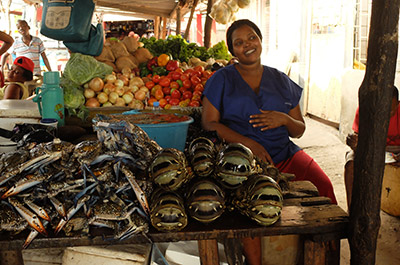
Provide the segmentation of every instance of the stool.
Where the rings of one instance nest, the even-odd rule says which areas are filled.
[[[381,209],[385,212],[391,215],[396,216],[400,216],[400,167],[389,164],[386,164],[385,167],[382,185],[381,204]]]

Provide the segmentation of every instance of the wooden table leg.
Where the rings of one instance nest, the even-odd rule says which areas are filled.
[[[224,247],[224,249],[227,261],[229,265],[243,265],[243,251],[241,243],[241,240],[238,238],[227,238],[223,241]]]
[[[321,242],[314,242],[310,240],[304,240],[304,265],[340,265],[340,240],[333,240]]]
[[[202,265],[219,265],[218,245],[216,240],[198,240],[199,257]]]
[[[1,250],[0,253],[0,265],[22,265],[24,264],[22,254],[22,252],[18,250]]]

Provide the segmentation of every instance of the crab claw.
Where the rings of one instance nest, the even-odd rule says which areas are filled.
[[[26,200],[24,201],[27,206],[35,212],[38,216],[47,221],[51,221],[51,219],[46,210],[42,207],[37,205],[31,201]]]
[[[37,236],[40,233],[36,230],[31,230],[31,231],[25,241],[22,247],[22,249],[26,249]],[[50,222],[44,221],[43,224],[44,226],[48,226],[46,225]]]
[[[55,230],[55,234],[58,234],[61,230],[67,223],[79,210],[85,203],[88,199],[89,201],[90,196],[86,195],[80,199],[79,200],[76,206],[71,207],[68,211],[67,215],[67,219],[61,219],[57,226]]]
[[[31,227],[40,233],[46,236],[48,235],[48,234],[42,223],[37,215],[33,213],[25,207],[17,200],[13,198],[9,198],[9,203],[13,205],[18,212],[28,223]]]
[[[18,182],[14,185],[1,196],[1,199],[5,199],[6,198],[17,194],[40,183],[45,179],[45,176],[32,176],[29,178],[25,178],[21,181]]]

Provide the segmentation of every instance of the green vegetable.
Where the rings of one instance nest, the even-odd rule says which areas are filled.
[[[64,93],[64,105],[67,111],[70,116],[76,116],[83,120],[83,121],[87,118],[88,114],[88,110],[87,109],[84,105],[85,101],[85,99],[82,87],[74,85],[72,82],[69,82],[65,79],[63,79],[60,85],[63,87]]]
[[[104,63],[97,61],[93,56],[85,55],[78,53],[72,53],[70,58],[67,63],[64,70],[63,78],[69,79],[70,81],[79,86],[86,83],[95,77],[99,77],[103,79],[107,74],[111,74],[113,70],[112,67]]]

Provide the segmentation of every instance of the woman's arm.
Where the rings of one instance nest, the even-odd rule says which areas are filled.
[[[0,31],[0,40],[4,42],[0,49],[0,56],[6,52],[12,45],[14,41],[14,39],[9,35],[4,32]]]
[[[282,112],[274,111],[269,111],[259,110],[263,113],[259,114],[255,114],[250,116],[250,123],[253,124],[253,127],[261,127],[261,130],[264,131],[270,129],[276,128],[281,126],[285,126],[289,132],[289,136],[293,138],[300,138],[303,134],[305,130],[305,123],[302,115],[300,109],[299,104],[297,106],[290,110],[288,114]]]
[[[15,84],[10,84],[5,88],[4,92],[4,96],[3,99],[20,99],[21,95],[21,87],[19,85]]]
[[[45,52],[42,52],[41,54],[43,61],[45,65],[48,70],[48,71],[52,71],[51,68],[50,64],[46,55]]]
[[[272,159],[269,154],[262,145],[251,139],[240,134],[221,123],[220,122],[220,113],[211,103],[205,96],[202,101],[203,108],[202,117],[202,125],[205,130],[210,131],[216,131],[221,138],[228,142],[232,142],[241,143],[251,149],[254,155],[265,161],[267,161],[273,165]]]

